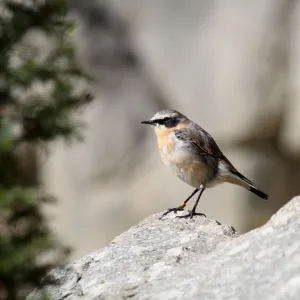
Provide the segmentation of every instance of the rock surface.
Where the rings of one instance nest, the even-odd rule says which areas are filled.
[[[45,280],[51,282],[45,285],[43,292],[53,299],[155,299],[229,299],[300,299],[300,196],[292,200],[275,215],[271,219],[266,225],[243,235],[239,236],[231,226],[220,225],[215,221],[209,220],[203,217],[196,217],[192,219],[179,219],[171,215],[162,220],[159,219],[160,214],[155,214],[116,238],[106,247],[75,262],[67,267],[51,271]],[[32,293],[28,299],[36,299],[37,293]]]

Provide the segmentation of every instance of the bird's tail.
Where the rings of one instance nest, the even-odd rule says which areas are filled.
[[[265,200],[268,200],[269,199],[269,195],[268,195],[260,190],[253,186],[249,186],[247,189],[258,196]]]
[[[231,170],[231,175],[228,181],[231,183],[239,185],[247,189],[261,198],[265,200],[268,200],[270,196],[260,190],[254,186],[253,182],[251,181],[236,170]]]

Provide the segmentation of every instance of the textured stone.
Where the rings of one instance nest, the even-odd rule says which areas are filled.
[[[196,217],[192,219],[179,219],[171,215],[163,220],[159,219],[160,214],[155,214],[116,238],[106,247],[79,260],[65,268],[53,270],[45,279],[53,282],[46,285],[43,292],[50,295],[52,300],[65,299],[163,299],[219,299],[229,300],[236,299],[270,299],[274,300],[285,299],[300,299],[300,217],[300,197],[296,197],[284,207],[264,226],[239,237],[231,226],[221,225],[214,221],[201,217]],[[28,299],[32,299],[38,294],[34,293]]]

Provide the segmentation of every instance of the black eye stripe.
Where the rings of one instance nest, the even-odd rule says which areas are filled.
[[[173,119],[169,118],[171,117],[166,117],[162,119],[162,123],[165,123]]]
[[[170,117],[166,117],[162,119],[155,120],[155,123],[159,124],[163,124],[168,121],[172,119]]]

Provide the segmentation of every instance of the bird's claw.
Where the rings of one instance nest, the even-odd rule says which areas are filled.
[[[170,208],[164,213],[162,215],[159,219],[161,219],[165,216],[169,214],[171,212],[175,212],[173,213],[177,214],[177,211],[182,211],[184,210],[182,206],[181,206],[174,208]]]
[[[202,213],[197,213],[192,210],[190,210],[189,209],[188,214],[180,216],[176,216],[176,218],[188,218],[192,219],[193,217],[193,216],[197,215],[198,216],[202,216],[206,218],[206,215]]]

